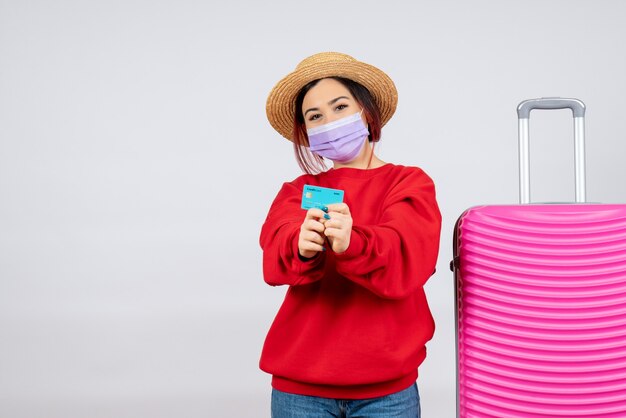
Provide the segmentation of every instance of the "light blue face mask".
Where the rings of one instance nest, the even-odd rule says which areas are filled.
[[[311,151],[321,156],[338,162],[345,163],[351,161],[357,157],[361,151],[365,143],[365,139],[369,134],[368,129],[361,117],[362,111],[323,125],[318,127],[307,129],[308,138]]]

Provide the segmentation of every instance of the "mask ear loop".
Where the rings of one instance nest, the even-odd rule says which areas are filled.
[[[371,163],[373,158],[375,146],[375,142],[372,142],[371,149],[371,151],[368,163],[367,169],[370,169]],[[360,113],[361,115],[365,109],[363,107]],[[369,136],[369,125],[368,128],[368,138]],[[369,138],[368,141],[369,143]]]

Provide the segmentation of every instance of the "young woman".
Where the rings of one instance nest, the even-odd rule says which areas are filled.
[[[394,113],[397,102],[396,88],[390,78],[377,68],[340,53],[321,53],[306,58],[269,93],[266,109],[270,124],[283,136],[294,143],[297,159],[305,174],[283,185],[272,205],[261,231],[264,279],[269,285],[289,285],[285,299],[267,335],[260,361],[260,368],[272,375],[272,417],[420,417],[420,406],[416,380],[418,367],[426,356],[425,344],[433,336],[434,324],[422,287],[434,271],[438,252],[441,221],[433,182],[420,168],[385,163],[374,154],[374,144],[379,141],[382,128]],[[337,189],[344,191],[343,201],[302,210],[303,189],[305,185]],[[325,160],[332,162],[332,168],[326,169]]]

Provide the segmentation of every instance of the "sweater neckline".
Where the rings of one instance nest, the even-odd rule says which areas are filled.
[[[357,178],[369,178],[386,172],[396,165],[390,163],[386,163],[379,167],[367,169],[347,167],[336,168],[331,168],[324,174],[332,177],[337,176]]]

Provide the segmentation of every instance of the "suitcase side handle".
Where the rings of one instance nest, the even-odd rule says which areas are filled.
[[[519,160],[520,188],[520,204],[526,204],[530,203],[530,163],[529,140],[529,121],[530,111],[534,109],[563,109],[568,108],[572,110],[574,122],[575,158],[575,194],[577,203],[586,203],[585,159],[585,151],[584,128],[585,105],[581,100],[565,98],[553,98],[541,98],[522,101],[517,107],[518,118]]]

